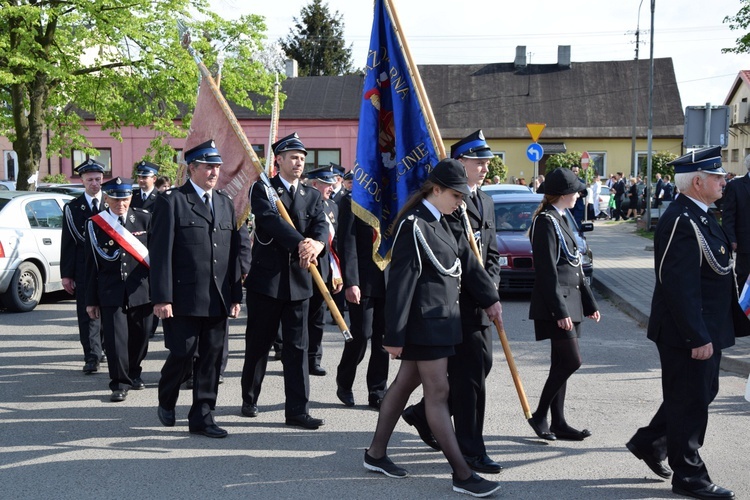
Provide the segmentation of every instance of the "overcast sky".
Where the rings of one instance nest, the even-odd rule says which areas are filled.
[[[639,22],[638,11],[641,4],[640,20],[641,40],[639,59],[648,59],[650,51],[651,0],[424,0],[392,0],[416,64],[456,64],[513,62],[516,45],[525,45],[531,63],[548,64],[557,62],[557,45],[571,45],[571,61],[628,60],[635,58],[635,32]],[[735,15],[741,6],[740,0],[655,0],[654,57],[672,57],[683,107],[723,103],[739,71],[750,68],[750,55],[721,54],[721,48],[735,46],[739,33],[731,31],[722,21],[726,15]],[[270,40],[285,38],[301,10],[311,0],[210,0],[216,11],[228,18],[249,13],[265,16]],[[346,42],[353,44],[353,62],[356,67],[364,67],[372,22],[372,0],[328,0],[329,11],[342,13]]]

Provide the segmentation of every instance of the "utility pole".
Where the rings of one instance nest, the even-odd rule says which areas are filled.
[[[638,167],[636,150],[637,130],[637,120],[640,82],[639,84],[639,58],[640,36],[640,14],[643,0],[641,0],[638,10],[637,27],[635,34],[635,78],[633,90],[633,114],[631,152],[631,170],[633,178],[638,176]],[[650,193],[650,180],[646,178],[646,185],[649,186]]]
[[[647,174],[647,178],[650,182],[652,174],[653,120],[653,98],[654,76],[654,29],[655,7],[655,0],[651,0],[651,22],[650,45],[650,62],[649,85],[649,112],[648,131]],[[650,190],[647,199],[646,222],[646,228],[650,231],[651,225],[651,192]]]

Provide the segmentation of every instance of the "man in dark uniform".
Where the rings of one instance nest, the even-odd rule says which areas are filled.
[[[84,373],[89,374],[98,371],[100,361],[103,356],[101,328],[101,320],[90,318],[86,311],[86,297],[85,254],[87,250],[84,245],[86,221],[105,207],[102,200],[101,189],[104,166],[90,159],[76,167],[76,171],[81,177],[85,191],[82,195],[66,204],[64,212],[65,226],[62,232],[61,251],[61,266],[62,285],[69,294],[76,296],[76,308],[79,330],[79,336],[84,352]]]
[[[348,192],[343,185],[343,178],[345,174],[345,169],[341,165],[331,162],[328,167],[335,173],[332,192],[330,196],[330,199],[336,206],[340,213],[340,206],[342,199],[346,196]],[[338,309],[342,315],[348,310],[348,304],[345,298],[345,294],[340,291],[336,292],[332,292],[332,297]],[[331,314],[331,325],[336,323]]]
[[[750,154],[744,159],[744,165],[748,172],[747,174],[736,178],[727,184],[724,193],[722,207],[722,226],[725,230],[730,241],[731,248],[736,254],[735,270],[739,286],[741,290],[750,273]]]
[[[159,192],[155,186],[157,175],[159,170],[159,166],[153,163],[142,160],[136,167],[137,180],[139,187],[134,189],[130,204],[134,208],[141,208],[152,213]],[[154,337],[159,321],[157,317],[153,316],[150,322],[150,327],[149,338]]]
[[[138,390],[146,388],[141,376],[141,363],[146,355],[148,347],[148,337],[151,327],[152,311],[149,292],[147,239],[152,215],[145,210],[130,207],[132,191],[130,182],[117,177],[102,185],[105,201],[109,208],[92,217],[86,224],[86,296],[87,312],[92,319],[101,319],[105,344],[107,348],[110,379],[111,401],[116,402],[124,401],[130,388]]]
[[[137,180],[139,187],[134,189],[132,197],[131,206],[135,208],[141,208],[152,212],[155,204],[158,191],[155,187],[156,176],[159,170],[159,166],[153,163],[144,160],[137,165],[136,170]]]
[[[344,349],[337,370],[337,397],[347,407],[353,407],[355,402],[352,390],[358,365],[364,358],[369,342],[371,347],[366,377],[368,393],[368,405],[375,409],[379,409],[387,388],[389,356],[383,345],[383,337],[385,333],[385,274],[372,259],[374,236],[374,229],[355,215],[352,210],[352,197],[350,191],[341,201],[339,207],[339,228],[337,238],[337,244],[344,283],[344,294],[349,307],[352,340],[344,345]]]
[[[734,493],[713,483],[698,450],[702,447],[707,426],[709,405],[718,392],[721,351],[735,344],[735,337],[750,334],[750,323],[739,306],[735,279],[732,267],[730,241],[707,208],[721,197],[725,171],[721,167],[720,146],[694,151],[671,162],[675,170],[675,180],[681,194],[660,216],[656,229],[654,243],[656,281],[647,336],[656,343],[661,361],[663,402],[649,424],[637,431],[626,446],[654,472],[664,478],[672,477],[672,491],[680,495],[702,499],[734,499]],[[672,470],[662,462],[666,457]]]
[[[308,172],[309,185],[320,192],[323,200],[323,209],[328,224],[329,232],[327,250],[327,256],[318,260],[318,266],[322,279],[327,285],[332,294],[337,294],[341,291],[343,284],[338,257],[335,250],[336,246],[336,234],[338,223],[338,205],[330,199],[338,172],[335,171],[332,165],[312,170]],[[325,322],[325,301],[323,295],[317,287],[313,287],[313,294],[310,300],[308,320],[309,347],[308,345],[309,374],[317,376],[324,376],[327,372],[321,367],[322,353],[322,339]]]
[[[152,232],[149,245],[151,265],[151,292],[155,315],[162,319],[166,346],[170,351],[160,374],[158,418],[166,426],[174,426],[175,410],[180,386],[193,368],[193,402],[188,416],[190,432],[223,439],[228,433],[217,426],[211,413],[216,403],[219,375],[227,318],[237,316],[242,298],[239,258],[239,236],[232,199],[215,188],[222,160],[213,141],[207,141],[185,152],[185,160],[188,165],[189,180],[182,186],[169,190],[157,197],[152,224]]]
[[[471,279],[465,278],[460,295],[461,318],[463,337],[462,343],[456,346],[456,354],[449,358],[448,369],[450,388],[450,406],[452,411],[457,439],[462,452],[471,468],[476,471],[486,473],[499,473],[502,469],[501,465],[488,457],[483,437],[486,395],[485,380],[492,366],[492,338],[496,333],[488,317],[472,293]],[[481,252],[483,266],[497,289],[500,279],[499,255],[496,239],[494,204],[491,197],[479,189],[488,171],[489,162],[493,155],[481,131],[480,129],[451,146],[451,157],[462,163],[466,171],[471,195],[466,201],[466,216],[460,210],[446,217],[456,238],[467,238],[466,217],[471,225],[471,233]],[[403,415],[404,421],[415,426],[427,445],[438,447],[428,427],[423,401],[406,409]]]
[[[283,346],[281,351],[286,402],[285,407],[285,421],[287,425],[316,429],[325,423],[322,419],[313,418],[309,413],[309,383],[307,319],[313,283],[308,267],[319,258],[326,258],[325,252],[328,230],[320,193],[301,184],[299,180],[303,172],[307,152],[298,135],[294,133],[281,139],[272,145],[280,173],[270,180],[270,187],[261,180],[255,183],[250,190],[251,209],[255,219],[255,239],[252,251],[252,264],[246,281],[248,313],[245,359],[242,375],[242,416],[257,417],[257,405],[266,369],[268,352],[281,324]],[[294,228],[280,217],[275,204],[276,197],[281,200],[293,222]]]

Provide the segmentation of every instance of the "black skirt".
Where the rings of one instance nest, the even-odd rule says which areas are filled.
[[[455,354],[455,349],[453,345],[444,346],[440,345],[436,346],[430,345],[422,345],[410,344],[403,347],[402,353],[400,359],[405,360],[420,361],[435,360],[452,356]]]
[[[573,322],[574,329],[569,331],[559,328],[556,321],[538,320],[534,320],[534,325],[536,340],[539,341],[548,339],[557,340],[561,340],[579,337],[581,332],[580,322]]]

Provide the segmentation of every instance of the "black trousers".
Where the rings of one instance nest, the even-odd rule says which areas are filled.
[[[110,390],[130,389],[133,379],[141,376],[142,370],[141,363],[146,356],[148,349],[149,334],[151,329],[152,308],[151,303],[126,309],[122,307],[101,307],[101,319],[105,345],[108,355],[108,367],[110,379]]]
[[[227,321],[226,316],[208,317],[177,316],[163,320],[163,325],[166,347],[170,352],[161,371],[161,377],[159,383],[159,406],[169,410],[174,409],[178,399],[180,386],[187,378],[193,368],[193,402],[188,416],[190,429],[200,429],[215,423],[211,411],[215,407],[218,389],[218,379]],[[196,351],[198,355],[194,362]]]
[[[277,334],[280,323],[282,336],[282,359],[285,393],[285,416],[290,417],[309,413],[309,369],[307,351],[308,347],[307,324],[309,300],[293,301],[281,300],[247,291],[247,310],[248,318],[245,339],[246,343],[244,363],[241,382],[243,402],[257,405],[266,371],[269,350]]]
[[[79,337],[83,350],[85,362],[92,361],[99,361],[103,355],[102,336],[101,319],[91,319],[86,311],[85,288],[85,281],[75,281],[76,287],[75,291],[76,305],[76,309],[79,331]]]
[[[325,323],[325,301],[319,289],[314,287],[312,296],[309,301],[308,326],[308,331],[309,341],[308,350],[309,366],[320,365],[322,358],[322,340]]]
[[[383,338],[385,331],[385,297],[369,297],[363,296],[360,300],[360,304],[348,303],[351,326],[352,341],[345,344],[341,359],[337,369],[337,385],[339,389],[351,392],[356,375],[357,367],[364,358],[367,348],[368,340],[371,344],[370,357],[366,377],[367,388],[370,399],[382,399],[386,393],[388,373],[389,356],[383,345]]]
[[[700,489],[709,485],[712,481],[698,451],[703,445],[708,419],[708,408],[718,392],[721,350],[714,350],[714,355],[709,359],[704,361],[692,359],[690,350],[674,348],[657,343],[662,367],[662,380],[663,402],[649,424],[638,430],[631,440],[635,446],[646,453],[650,452],[659,460],[667,459],[674,472],[672,485],[688,490]]]
[[[449,403],[454,422],[456,437],[462,454],[470,458],[487,454],[483,436],[486,401],[486,389],[485,380],[492,368],[492,339],[494,327],[485,327],[469,325],[462,325],[463,335],[462,343],[455,346],[455,355],[448,358],[448,373],[450,390]],[[417,417],[427,422],[423,399],[413,408]]]

